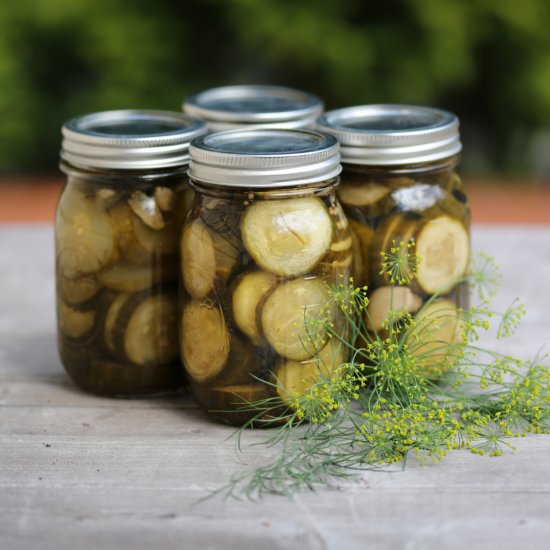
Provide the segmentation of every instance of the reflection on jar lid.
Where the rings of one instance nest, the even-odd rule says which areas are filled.
[[[336,177],[341,171],[340,163],[339,144],[334,137],[316,131],[275,129],[253,129],[228,131],[200,137],[192,142],[190,148],[191,160],[189,174],[191,178],[201,182],[232,187],[256,188],[261,187],[282,187],[326,181]]]
[[[187,114],[206,121],[211,131],[218,131],[248,127],[299,129],[313,125],[316,119],[323,112],[323,103],[321,99],[311,94],[295,89],[277,86],[257,85],[240,85],[215,88],[187,97],[183,105],[183,109]]]
[[[342,162],[369,165],[396,165],[429,162],[455,155],[461,151],[458,118],[452,113],[435,108],[405,105],[366,105],[340,109],[327,112],[317,120],[316,129],[329,133],[337,138],[341,144]]]
[[[62,129],[63,138],[61,156],[63,160],[76,167],[92,169],[113,169],[136,170],[165,168],[188,165],[189,159],[189,145],[192,139],[206,133],[207,129],[205,123],[181,113],[151,110],[118,110],[90,114],[71,119],[65,123]]]

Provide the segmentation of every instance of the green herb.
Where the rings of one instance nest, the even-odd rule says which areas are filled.
[[[473,262],[469,274],[455,284],[470,284],[483,301],[479,305],[463,309],[449,308],[439,294],[432,296],[414,316],[402,309],[391,308],[379,333],[372,332],[366,290],[344,282],[331,289],[331,301],[318,318],[306,320],[309,347],[332,338],[332,343],[349,348],[349,361],[329,372],[319,359],[317,379],[304,381],[304,389],[299,393],[283,387],[280,381],[266,382],[275,386],[280,397],[247,404],[242,408],[256,413],[255,418],[236,433],[238,448],[245,429],[253,425],[279,426],[268,433],[264,443],[280,451],[273,462],[234,478],[220,491],[226,495],[256,498],[268,493],[287,495],[354,475],[360,470],[379,469],[396,462],[405,463],[411,452],[422,460],[439,461],[452,449],[466,448],[477,454],[500,455],[504,447],[513,448],[512,438],[531,432],[550,433],[550,368],[541,363],[543,356],[527,362],[477,345],[480,334],[489,330],[492,319],[499,319],[497,338],[512,336],[526,310],[517,299],[502,315],[490,310],[488,299],[493,296],[500,279],[495,263],[489,256],[480,253]],[[389,274],[395,289],[412,281],[419,261],[412,244],[393,243],[391,251],[382,254],[382,271]],[[342,323],[329,323],[328,311],[336,306],[341,313]]]

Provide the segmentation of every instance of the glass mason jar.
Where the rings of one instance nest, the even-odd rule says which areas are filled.
[[[196,193],[195,202],[183,228],[181,241],[182,263],[182,286],[181,351],[193,392],[200,406],[212,417],[223,422],[240,425],[252,419],[256,413],[242,410],[245,403],[278,396],[289,403],[318,379],[320,372],[327,373],[345,361],[344,349],[323,331],[312,328],[320,314],[335,323],[338,316],[335,307],[324,308],[330,300],[329,285],[336,285],[349,277],[353,259],[352,242],[348,223],[335,194],[340,168],[338,143],[333,137],[312,131],[257,129],[225,132],[197,138],[191,145],[190,182]]]
[[[398,105],[369,105],[329,111],[318,120],[317,128],[334,136],[340,141],[343,170],[338,195],[363,251],[363,272],[359,284],[369,285],[371,327],[377,331],[381,330],[391,305],[392,309],[403,309],[412,314],[421,311],[422,317],[443,315],[456,318],[460,307],[468,307],[468,286],[461,281],[468,268],[470,248],[470,213],[463,183],[456,172],[461,148],[458,119],[454,114],[434,108]],[[412,243],[420,259],[414,279],[400,290],[390,292],[391,282],[387,273],[382,273],[381,252],[389,253],[394,245]],[[446,333],[436,333],[437,338],[450,341],[459,338],[459,331],[455,322]]]
[[[180,389],[184,382],[179,354],[177,330],[177,293],[179,265],[179,232],[187,209],[186,198],[189,141],[206,132],[205,124],[180,113],[126,110],[91,114],[70,120],[64,125],[60,167],[67,175],[67,182],[58,202],[55,225],[58,344],[62,364],[79,387],[94,393],[113,396],[143,396]]]
[[[316,96],[299,90],[285,87],[265,85],[235,85],[210,89],[188,97],[184,102],[183,109],[187,114],[205,121],[211,132],[242,128],[270,128],[301,129],[313,127],[316,119],[323,111],[324,106],[322,100]]]

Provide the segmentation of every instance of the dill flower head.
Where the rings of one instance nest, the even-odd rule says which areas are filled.
[[[415,253],[415,241],[411,240],[406,243],[402,241],[398,243],[394,240],[388,252],[384,251],[380,252],[381,260],[381,268],[380,275],[387,275],[391,284],[405,285],[410,283],[415,278],[417,266],[420,261],[420,257]]]

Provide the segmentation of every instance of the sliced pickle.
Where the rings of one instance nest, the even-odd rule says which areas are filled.
[[[355,256],[355,262],[354,277],[357,285],[362,285],[368,283],[370,279],[369,269],[370,265],[369,255],[373,238],[373,230],[370,225],[351,219],[349,221],[353,240],[354,238],[353,248]]]
[[[381,252],[389,252],[393,245],[394,240],[397,245],[401,242],[406,244],[413,240],[419,227],[419,220],[416,216],[405,213],[399,213],[387,218],[378,226],[372,238],[372,243],[370,247],[369,261],[371,282],[378,286],[388,285],[391,282],[389,276],[385,273],[381,273],[382,261]]]
[[[82,339],[93,331],[95,325],[96,315],[95,311],[81,311],[70,306],[62,300],[57,300],[57,314],[60,331],[69,338],[74,339]]]
[[[214,288],[216,272],[216,259],[214,245],[211,233],[205,225],[199,220],[195,220],[185,225],[183,232],[181,243],[181,256],[182,264],[181,269],[184,285],[186,289],[193,298],[203,298]]]
[[[167,255],[177,253],[178,247],[178,232],[175,225],[172,220],[166,220],[162,229],[158,230],[152,229],[148,226],[142,223],[140,219],[134,216],[132,221],[135,238],[139,244],[149,255],[154,254]]]
[[[335,231],[335,236],[339,238],[333,242],[319,265],[321,272],[331,284],[339,284],[344,279],[347,281],[352,274],[352,268],[354,260],[353,241],[347,222],[344,227],[337,227],[337,231]]]
[[[242,332],[256,345],[260,345],[263,340],[259,323],[258,314],[258,306],[265,297],[276,282],[276,277],[272,274],[260,271],[253,271],[245,274],[239,281],[236,286],[232,296],[232,307],[234,320]]]
[[[148,297],[136,308],[129,320],[126,330],[124,340],[126,355],[131,362],[138,365],[161,364],[166,364],[177,359],[178,355],[177,310],[177,295],[160,294]]]
[[[178,245],[178,235],[173,223],[168,222],[162,230],[154,230],[146,225],[137,217],[126,203],[118,203],[111,211],[111,221],[120,255],[124,257],[128,262],[139,265],[153,262],[152,258],[159,255],[163,256],[177,253]]]
[[[370,330],[377,331],[383,328],[386,321],[391,311],[394,320],[408,313],[416,313],[421,307],[423,302],[421,298],[415,294],[406,286],[384,286],[375,290],[370,297],[367,309],[367,324]]]
[[[416,317],[416,327],[408,338],[409,349],[416,357],[421,370],[427,375],[440,373],[452,367],[454,358],[448,354],[452,351],[451,345],[461,343],[463,335],[463,324],[455,304],[448,299],[442,298],[430,303],[419,312]]]
[[[329,302],[330,297],[328,289],[322,280],[301,278],[281,284],[276,287],[266,300],[261,312],[261,324],[264,335],[275,351],[280,355],[286,358],[298,361],[310,358],[323,348],[328,338],[326,331],[323,327],[322,319],[328,322],[334,322],[336,318],[336,311]]]
[[[115,341],[115,337],[117,325],[120,321],[119,316],[123,306],[127,303],[131,296],[129,293],[118,294],[109,307],[104,322],[104,340],[109,350],[114,354],[116,353]]]
[[[60,294],[63,299],[67,304],[75,306],[86,302],[95,296],[102,287],[99,283],[95,274],[85,274],[72,278],[64,276],[60,267],[58,273],[58,286]]]
[[[381,200],[389,194],[391,190],[387,185],[374,182],[353,182],[355,183],[348,182],[343,184],[339,187],[337,192],[339,200],[346,206],[370,206]]]
[[[346,235],[345,237],[338,241],[332,243],[329,249],[330,252],[340,252],[349,251],[352,247],[352,239],[351,235]]]
[[[234,270],[237,266],[238,258],[240,253],[238,247],[236,247],[234,243],[215,233],[213,236],[213,244],[215,249],[216,269],[216,276],[224,282],[228,280]]]
[[[76,190],[66,189],[61,198],[56,219],[56,246],[58,254],[57,259],[63,273],[66,277],[75,278],[85,274],[97,272],[115,256],[116,250],[113,232],[108,213],[101,202],[94,197],[88,197]]]
[[[176,197],[174,192],[169,188],[160,186],[155,188],[154,197],[158,208],[162,212],[166,212],[174,210],[176,203]]]
[[[151,197],[141,191],[134,191],[128,201],[128,204],[132,210],[143,222],[145,224],[153,229],[158,230],[163,229],[165,222],[161,211],[156,202],[154,197]]]
[[[138,266],[120,263],[117,263],[112,266],[106,268],[100,272],[99,279],[104,286],[112,290],[119,292],[137,292],[153,287],[156,281],[155,273],[152,265]]]
[[[467,230],[458,220],[447,216],[440,216],[424,224],[417,237],[416,250],[421,259],[417,269],[416,279],[421,288],[429,294],[448,290],[466,272],[469,258],[469,238]]]
[[[348,348],[338,341],[331,339],[330,343],[323,348],[317,356],[306,361],[286,361],[277,371],[277,391],[280,397],[288,404],[291,405],[294,399],[303,395],[316,383],[321,381],[323,377],[330,376],[339,366],[347,361],[348,357]]]
[[[263,269],[276,275],[288,277],[304,274],[311,270],[327,252],[332,240],[332,223],[326,207],[320,199],[312,197],[255,202],[244,214],[241,224],[241,230],[244,246],[256,263]]]
[[[355,287],[356,286],[362,286],[368,281],[367,265],[365,264],[361,244],[355,232],[351,231],[353,262],[353,267],[352,274]]]
[[[182,354],[185,367],[190,376],[197,382],[203,382],[215,378],[223,369],[227,361],[230,349],[230,336],[222,311],[206,302],[192,301],[183,310],[181,329],[181,338]]]

